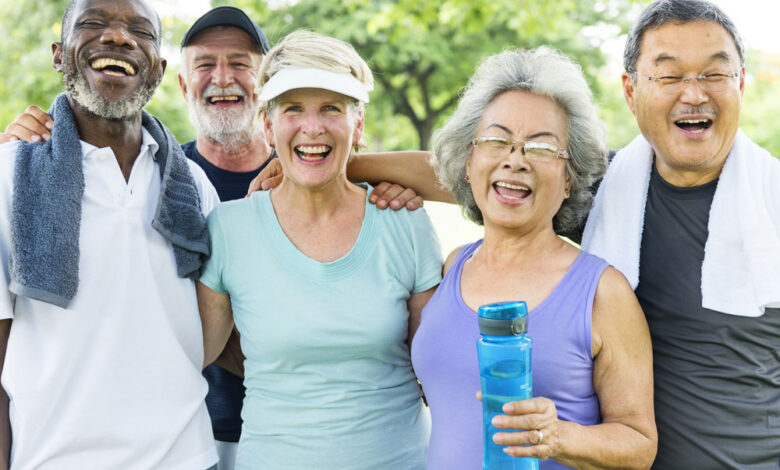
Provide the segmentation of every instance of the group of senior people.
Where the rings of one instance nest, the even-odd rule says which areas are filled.
[[[723,169],[736,133],[727,105],[728,93],[740,93],[744,84],[744,52],[729,20],[713,5],[697,0],[660,0],[646,9],[629,38],[639,49],[623,75],[626,98],[646,138],[620,152],[602,185],[583,242],[620,269],[557,236],[581,231],[593,201],[592,187],[608,167],[605,135],[580,68],[565,56],[546,48],[506,51],[485,59],[469,82],[452,117],[435,136],[431,163],[442,186],[472,220],[484,226],[484,238],[454,250],[443,263],[431,224],[423,211],[384,212],[371,204],[373,188],[347,180],[347,166],[361,139],[372,80],[369,68],[349,44],[311,32],[292,32],[271,50],[262,63],[259,82],[266,139],[279,156],[280,184],[270,191],[218,206],[208,218],[211,253],[197,285],[206,364],[220,356],[234,327],[239,331],[247,392],[237,468],[472,469],[481,467],[482,421],[475,342],[479,336],[475,312],[480,305],[511,299],[525,300],[529,307],[529,335],[534,339],[532,399],[508,403],[493,424],[503,430],[492,437],[511,456],[541,458],[541,468],[649,468],[667,429],[656,435],[651,338],[648,323],[634,293],[638,276],[645,279],[636,293],[663,295],[616,248],[613,231],[621,227],[616,178],[625,177],[640,192],[648,190],[627,160],[651,147],[651,180],[646,218],[664,211],[648,205],[666,203],[655,191],[706,186],[717,196],[713,182],[739,171]],[[685,443],[702,467],[773,468],[780,463],[776,448],[759,449],[777,436],[757,429],[759,444],[724,457],[709,444]],[[649,124],[647,100],[673,88],[681,94],[668,126],[685,135],[657,139],[661,132]],[[758,290],[762,325],[778,318],[776,293],[770,287]],[[397,178],[423,195],[429,173],[423,168],[410,180]],[[711,137],[726,133],[727,145],[716,149],[717,163],[706,159]],[[680,50],[680,39],[706,38],[701,51]],[[667,449],[659,468],[684,468],[672,462],[679,457]],[[744,153],[758,153],[742,135],[734,145]],[[775,390],[771,388],[748,408],[754,413]],[[703,294],[711,309],[725,305],[720,297]],[[761,161],[771,176],[778,173],[776,162]],[[760,206],[777,216],[772,200]],[[417,379],[431,408],[429,419]],[[726,306],[722,315],[761,317],[731,312]],[[650,242],[642,238],[642,260]],[[740,271],[755,274],[755,263]],[[722,325],[721,335],[735,335]],[[699,371],[688,368],[694,382]],[[662,355],[664,367],[674,366]]]
[[[534,339],[535,399],[510,404],[496,440],[517,456],[529,455],[522,445],[534,443],[546,469],[587,462],[614,467],[649,466],[655,449],[650,338],[638,304],[626,280],[605,262],[560,239],[553,228],[569,229],[582,220],[592,198],[588,187],[606,166],[605,137],[580,68],[552,50],[506,52],[487,59],[470,83],[457,111],[437,136],[435,153],[442,178],[475,221],[485,225],[485,239],[453,252],[443,271],[438,244],[425,211],[386,212],[367,202],[372,189],[347,181],[346,161],[363,133],[364,109],[372,83],[369,67],[347,43],[312,33],[295,32],[271,49],[260,70],[266,137],[278,154],[284,178],[271,192],[255,192],[250,198],[220,205],[208,218],[212,252],[197,286],[207,363],[219,356],[235,323],[241,338],[247,394],[237,468],[392,468],[467,469],[481,466],[481,406],[473,394],[479,387],[475,342],[478,336],[474,311],[483,304],[511,298],[525,299],[531,308],[529,333]],[[432,417],[428,423],[416,377],[427,395]]]

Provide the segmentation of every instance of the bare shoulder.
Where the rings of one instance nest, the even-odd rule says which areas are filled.
[[[636,300],[633,290],[624,275],[612,266],[608,266],[603,272],[598,285],[594,302],[594,310],[598,307],[600,303],[605,304],[610,304],[614,302],[624,302],[632,300]]]
[[[620,342],[630,343],[635,341],[641,344],[650,339],[646,320],[633,290],[623,274],[609,265],[605,270],[601,277],[594,300],[592,319],[594,343],[620,338]]]
[[[456,248],[450,252],[445,261],[443,268],[442,274],[445,275],[448,271],[454,262],[456,258],[458,253],[466,246],[462,245]]]

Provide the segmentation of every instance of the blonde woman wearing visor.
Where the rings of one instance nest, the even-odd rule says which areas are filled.
[[[419,321],[420,311],[441,279],[441,252],[425,211],[382,211],[367,203],[372,188],[348,182],[345,164],[363,133],[364,108],[374,83],[369,68],[348,43],[309,32],[294,32],[282,40],[266,57],[260,70],[266,137],[278,154],[285,174],[282,183],[271,192],[257,192],[247,199],[222,204],[208,217],[212,254],[197,286],[203,324],[206,364],[214,360],[225,345],[234,323],[241,336],[247,391],[242,416],[244,423],[237,458],[237,469],[424,469],[430,423],[411,365],[407,338]]]

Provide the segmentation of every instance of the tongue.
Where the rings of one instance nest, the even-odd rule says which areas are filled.
[[[493,187],[501,196],[513,198],[520,199],[530,196],[530,191],[524,190],[520,190],[512,189],[497,185]]]

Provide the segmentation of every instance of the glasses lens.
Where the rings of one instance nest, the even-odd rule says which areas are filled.
[[[510,153],[513,144],[510,140],[498,138],[481,138],[476,140],[476,146],[481,150],[489,155],[500,157],[504,156]]]
[[[547,161],[556,159],[559,152],[558,148],[554,145],[540,142],[526,142],[524,145],[524,152],[527,158],[540,161]]]
[[[686,86],[693,82],[707,92],[718,93],[727,90],[734,80],[734,75],[727,73],[714,73],[710,74],[706,74],[695,77],[689,77],[686,79],[682,77],[659,77],[656,82],[661,89],[668,94],[678,94],[682,92]]]

